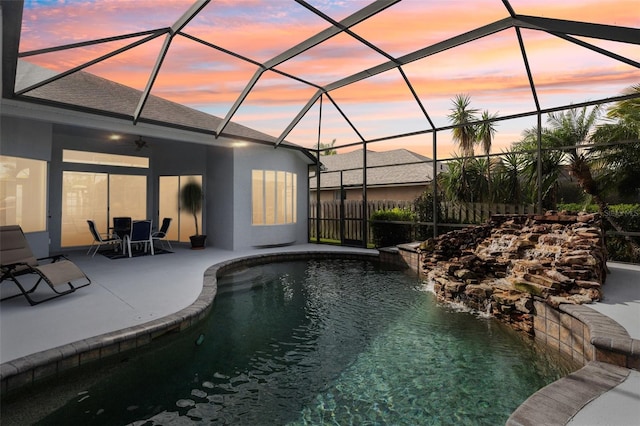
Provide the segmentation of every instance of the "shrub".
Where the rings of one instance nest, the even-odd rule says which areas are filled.
[[[557,210],[560,211],[564,210],[572,212],[578,212],[585,211],[591,213],[598,212],[598,206],[594,204],[574,203],[557,203]]]
[[[434,216],[433,211],[434,211],[434,207],[433,203],[434,199],[432,191],[428,190],[425,191],[413,201],[414,210],[416,215],[416,220],[423,222],[429,222],[433,221]],[[442,221],[442,209],[440,204],[438,201],[437,206],[437,217],[438,221]]]
[[[425,190],[425,191],[413,201],[413,208],[418,222],[432,222],[434,215],[434,199],[432,189]],[[424,240],[433,236],[433,227],[429,225],[420,224],[416,225],[415,234],[415,240]],[[438,221],[443,222],[442,208],[440,202],[438,202],[436,208]]]
[[[415,214],[410,209],[401,209],[396,207],[390,210],[380,210],[376,211],[371,214],[371,228],[373,235],[373,240],[376,247],[386,247],[408,242],[412,241],[412,228],[416,218]]]

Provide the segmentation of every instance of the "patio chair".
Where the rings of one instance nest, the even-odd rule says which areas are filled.
[[[167,233],[171,223],[172,218],[164,218],[162,222],[162,226],[159,230],[152,233],[152,238],[154,242],[159,241],[162,248],[164,248],[163,242],[166,241],[170,249],[172,249],[170,242],[167,238]]]
[[[116,245],[120,245],[122,241],[118,235],[116,234],[111,235],[97,231],[95,223],[93,220],[87,220],[89,228],[94,240],[88,250],[87,255],[91,252],[95,246],[92,256],[93,258],[102,245],[108,245],[116,249]]]
[[[119,236],[120,239],[124,240],[125,236],[129,234],[131,230],[132,224],[132,217],[113,217],[113,233]]]
[[[132,257],[131,244],[143,244],[145,254],[150,246],[151,255],[154,255],[154,251],[152,235],[152,220],[138,220],[132,222],[130,234],[125,236],[126,248],[128,251],[130,257]]]
[[[62,255],[51,256],[37,259],[33,254],[22,230],[19,225],[0,226],[0,262],[1,276],[0,283],[12,281],[19,289],[20,293],[5,297],[0,300],[6,300],[23,295],[32,306],[73,292],[79,288],[89,285],[91,281],[79,267]],[[43,282],[47,283],[55,294],[36,300],[32,296],[36,288]],[[35,284],[27,290],[28,285],[25,281],[31,281],[36,280]],[[43,264],[43,260],[49,262]]]

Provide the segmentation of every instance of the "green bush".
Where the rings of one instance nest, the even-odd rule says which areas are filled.
[[[433,194],[431,190],[426,190],[419,196],[413,201],[413,205],[417,220],[423,222],[432,222],[434,217],[434,199]],[[438,202],[436,207],[437,209],[437,220],[442,222],[442,209],[440,203]]]
[[[610,206],[609,211],[611,217],[624,231],[631,232],[640,232],[640,205],[636,204],[620,204]],[[633,251],[628,241],[625,237],[617,235],[608,235],[606,239],[608,255],[608,259],[612,260],[625,262],[640,263],[640,258]],[[603,224],[606,231],[615,231],[612,225],[607,220],[603,220]],[[640,246],[640,238],[636,237],[629,237],[634,241],[636,245]]]
[[[557,210],[560,211],[564,210],[572,212],[578,212],[585,211],[591,213],[598,212],[598,206],[594,204],[574,203],[557,203]]]
[[[417,222],[432,222],[434,215],[434,199],[432,190],[430,189],[425,191],[413,201],[413,209],[415,212]],[[414,238],[417,240],[425,240],[433,236],[433,227],[429,225],[418,225],[415,227]],[[442,208],[439,202],[436,204],[437,218],[438,222],[443,222]]]
[[[416,219],[416,215],[411,210],[407,209],[394,208],[390,210],[380,210],[376,211],[371,214],[371,228],[373,235],[373,240],[376,247],[386,247],[408,242],[412,241],[412,231],[413,223]]]

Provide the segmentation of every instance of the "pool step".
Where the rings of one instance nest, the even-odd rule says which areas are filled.
[[[265,283],[265,276],[259,272],[257,268],[244,268],[227,274],[222,277],[218,278],[218,283],[217,295],[220,295],[230,293],[236,293],[253,290],[253,288],[260,287]]]

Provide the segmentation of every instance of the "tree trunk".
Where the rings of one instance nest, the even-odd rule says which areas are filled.
[[[200,235],[199,230],[198,224],[198,220],[196,212],[193,212],[193,214],[195,225],[195,235]]]
[[[600,195],[597,185],[591,173],[590,168],[583,156],[575,157],[570,165],[570,172],[576,179],[583,191],[592,197],[594,202],[598,205],[600,215],[608,221],[617,232],[622,233],[625,231],[611,215],[609,211],[608,205]],[[640,247],[635,243],[631,237],[624,235],[623,236],[631,248],[635,257],[640,257]]]

